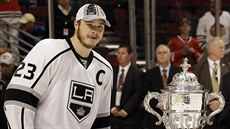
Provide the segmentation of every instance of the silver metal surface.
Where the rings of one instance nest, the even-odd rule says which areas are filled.
[[[196,76],[192,73],[188,71],[189,65],[186,57],[183,64],[181,64],[183,71],[174,75],[173,79],[166,89],[162,89],[162,93],[154,92],[150,92],[146,95],[143,103],[146,110],[150,113],[158,118],[158,120],[155,124],[159,126],[162,122],[167,129],[201,129],[207,124],[211,125],[212,123],[211,118],[223,110],[225,103],[224,98],[220,92],[218,93],[214,92],[212,93],[208,93],[208,90],[204,89],[202,85],[198,82]],[[154,99],[158,100],[158,103],[164,106],[163,109],[163,115],[158,114],[149,104],[151,99]],[[212,112],[207,116],[206,111],[208,103],[214,99],[219,101],[220,105],[219,105],[218,109]]]

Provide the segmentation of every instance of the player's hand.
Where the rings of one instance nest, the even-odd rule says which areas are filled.
[[[189,47],[188,46],[184,46],[181,50],[182,56],[186,56],[187,55],[190,53]]]
[[[155,106],[158,108],[163,111],[164,109],[164,104],[163,103],[159,103]]]
[[[118,112],[121,112],[117,109],[119,108],[115,108],[111,113],[116,117],[117,117],[121,114]]]
[[[125,114],[121,109],[119,112],[119,116],[124,118],[128,115],[126,114]]]
[[[214,101],[209,102],[209,104],[208,104],[210,109],[213,111],[217,110],[220,104],[221,103],[217,100],[212,100]]]
[[[163,111],[164,109],[164,105],[161,103],[160,102],[159,109]]]
[[[190,47],[189,50],[191,54],[195,52],[195,49],[192,47]]]

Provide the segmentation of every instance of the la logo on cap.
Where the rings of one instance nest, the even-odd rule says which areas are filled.
[[[92,4],[91,4],[87,7],[86,14],[87,15],[96,15],[97,14],[95,6]]]
[[[86,4],[82,6],[78,11],[76,15],[76,20],[79,21],[77,20],[91,21],[97,19],[102,19],[104,20],[106,25],[109,27],[111,26],[111,25],[107,19],[105,14],[102,8],[99,6],[95,4]]]

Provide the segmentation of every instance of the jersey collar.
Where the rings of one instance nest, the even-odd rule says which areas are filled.
[[[85,66],[86,70],[91,63],[93,59],[93,52],[91,51],[88,57],[84,58],[86,57],[83,57],[76,52],[74,48],[70,39],[71,38],[67,38],[66,40],[70,47],[72,51],[77,59],[83,66],[84,68]],[[86,65],[83,64],[82,60],[83,60],[87,61]]]

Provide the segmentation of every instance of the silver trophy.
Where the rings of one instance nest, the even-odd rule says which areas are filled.
[[[208,93],[208,90],[204,89],[202,85],[198,82],[196,76],[192,73],[188,72],[188,68],[191,66],[188,61],[186,57],[183,64],[181,64],[183,71],[174,75],[172,82],[169,84],[167,88],[162,90],[162,93],[154,92],[150,92],[145,96],[144,101],[144,106],[147,111],[159,119],[155,124],[159,126],[162,122],[167,129],[202,129],[206,123],[210,125],[213,123],[210,119],[217,114],[223,110],[225,103],[224,98],[221,93],[211,92],[213,93]],[[164,105],[163,112],[162,116],[152,109],[149,103],[152,98],[156,99]],[[214,99],[218,100],[220,103],[219,108],[208,115],[206,110],[209,102]]]

